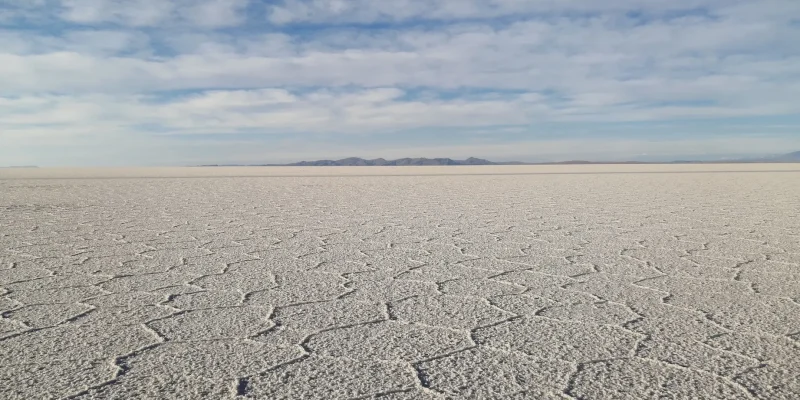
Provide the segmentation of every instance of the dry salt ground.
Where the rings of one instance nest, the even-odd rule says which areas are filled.
[[[81,170],[0,170],[0,398],[7,399],[595,399],[699,398],[708,399],[799,399],[800,387],[800,165],[779,165],[331,168],[217,168]]]

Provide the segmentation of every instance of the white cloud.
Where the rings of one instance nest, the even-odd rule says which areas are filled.
[[[295,93],[282,89],[243,90],[237,91],[213,91],[167,100],[135,95],[127,96],[94,95],[76,96],[29,96],[13,98],[0,98],[0,137],[10,138],[34,135],[65,136],[79,136],[87,133],[87,126],[97,130],[113,126],[115,131],[134,133],[142,124],[169,134],[237,133],[241,132],[282,133],[336,132],[341,133],[377,133],[409,128],[452,127],[467,127],[531,123],[529,113],[545,106],[520,96],[502,99],[478,98],[467,101],[460,99],[401,99],[407,93],[395,87],[352,91],[317,90],[313,92]]]
[[[158,0],[60,0],[63,11],[60,16],[64,20],[75,23],[84,24],[112,23],[136,27],[143,26],[153,26],[165,23],[172,24],[187,24],[208,27],[219,27],[237,25],[244,19],[242,12],[250,0],[180,0],[176,1]]]
[[[243,0],[0,0],[0,18],[8,27],[0,34],[0,140],[17,142],[28,137],[44,138],[119,135],[238,133],[249,132],[311,134],[356,133],[402,134],[411,129],[460,128],[498,132],[497,125],[524,130],[542,123],[612,122],[800,115],[796,94],[800,91],[800,53],[795,42],[800,35],[800,2],[789,0],[682,0],[665,2],[634,0],[497,0],[365,1],[324,0],[263,2]]]
[[[563,20],[553,23],[538,21],[521,22],[497,29],[479,25],[459,25],[437,30],[382,31],[355,38],[350,31],[329,32],[303,39],[283,34],[236,37],[190,34],[174,38],[169,42],[182,52],[169,56],[152,56],[147,46],[152,40],[141,33],[75,32],[60,38],[15,37],[5,39],[10,53],[0,54],[0,83],[9,92],[24,93],[47,91],[70,92],[128,92],[220,88],[250,88],[284,86],[328,87],[345,86],[375,87],[396,86],[442,88],[479,88],[559,92],[580,102],[598,102],[654,102],[707,100],[722,103],[784,103],[797,83],[799,54],[793,54],[785,35],[756,24],[751,26],[721,21],[682,20],[618,27],[604,17],[585,21]],[[114,51],[138,51],[133,55],[108,55]],[[737,32],[747,32],[745,41]],[[775,112],[785,112],[784,107],[777,107]]]
[[[705,7],[729,9],[747,4],[748,0],[683,0],[661,1],[635,0],[607,0],[603,1],[587,0],[412,0],[390,1],[355,0],[279,0],[269,7],[268,16],[270,21],[277,24],[300,23],[359,23],[398,22],[416,19],[439,20],[470,19],[489,19],[501,17],[521,17],[535,15],[563,15],[573,13],[624,13],[633,11],[656,15],[696,9]],[[767,4],[767,8],[774,8]]]
[[[503,134],[502,125],[522,135],[528,132],[542,132],[541,125],[555,123],[643,121],[695,118],[714,116],[718,118],[756,116],[774,112],[776,105],[770,104],[736,108],[715,106],[700,108],[689,106],[642,107],[615,105],[618,100],[586,95],[555,108],[547,97],[534,93],[507,94],[485,93],[448,98],[430,94],[410,93],[398,88],[384,88],[353,90],[326,89],[294,91],[275,88],[251,90],[217,90],[166,98],[147,95],[42,95],[0,98],[0,138],[12,142],[32,137],[60,137],[101,136],[110,132],[122,133],[134,136],[141,131],[163,135],[275,134],[400,135],[407,130],[461,129],[466,136]],[[602,136],[607,132],[598,126],[589,136]],[[798,111],[797,105],[787,111]]]
[[[57,53],[71,52],[86,58],[106,58],[122,53],[132,53],[138,56],[149,55],[152,50],[149,36],[141,32],[126,30],[96,29],[77,29],[65,32],[61,35],[31,34],[8,30],[0,30],[0,48],[6,52],[0,52],[0,56],[16,55],[21,56],[47,55]]]

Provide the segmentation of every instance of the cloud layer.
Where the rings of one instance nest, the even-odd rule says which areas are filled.
[[[666,2],[627,0],[536,0],[409,0],[388,2],[332,0],[297,1],[213,0],[0,0],[0,69],[0,157],[22,163],[57,164],[55,148],[103,145],[111,151],[125,143],[141,149],[181,142],[172,159],[149,158],[146,163],[179,163],[196,159],[202,146],[227,146],[226,160],[247,159],[254,146],[261,150],[263,161],[287,158],[287,153],[324,157],[334,142],[368,157],[388,143],[401,144],[410,157],[432,147],[446,155],[462,143],[476,141],[499,146],[559,140],[566,155],[577,140],[680,143],[690,154],[692,140],[717,140],[723,134],[730,140],[755,143],[754,152],[778,152],[777,144],[800,147],[798,128],[800,81],[800,3],[792,0],[682,0]],[[729,128],[742,119],[759,120],[747,130]],[[682,133],[652,129],[659,124],[684,127]],[[575,135],[586,123],[596,128],[596,134]],[[529,160],[545,154],[531,146]],[[131,154],[125,162],[135,164],[143,155]],[[639,132],[621,125],[635,123]],[[279,147],[278,139],[295,147]],[[321,134],[329,145],[319,147]],[[361,138],[346,147],[354,134]]]

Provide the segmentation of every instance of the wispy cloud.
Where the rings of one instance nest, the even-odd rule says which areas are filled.
[[[800,146],[799,124],[800,60],[800,3],[792,0],[684,0],[665,2],[631,0],[587,1],[452,0],[380,2],[361,0],[264,1],[241,0],[0,0],[0,67],[0,159],[14,157],[41,164],[58,160],[43,160],[48,141],[72,148],[98,142],[109,148],[132,142],[171,143],[177,135],[183,145],[175,151],[198,153],[210,135],[247,136],[261,147],[263,161],[286,158],[286,154],[328,155],[337,139],[355,152],[376,150],[403,137],[409,148],[426,149],[444,132],[461,131],[463,135],[449,146],[494,134],[499,148],[520,149],[521,144],[551,140],[546,134],[563,133],[563,143],[579,148],[570,126],[593,123],[596,141],[611,143],[621,140],[607,130],[625,122],[638,122],[642,143],[651,143],[656,124],[680,121],[715,121],[695,131],[697,144],[743,118],[757,118],[766,126],[783,117],[782,129],[769,131],[784,146]],[[658,147],[671,140],[691,152],[692,142],[685,135],[660,131]],[[749,130],[731,129],[729,140],[760,140],[758,126],[747,125]],[[280,135],[292,135],[301,152],[277,145]],[[752,149],[775,150],[778,142],[763,141]],[[542,147],[530,146],[528,159],[543,155]],[[349,143],[346,136],[361,135],[358,143]],[[436,143],[437,151],[447,152],[447,144]],[[599,158],[609,151],[593,146]],[[317,135],[326,135],[327,145],[321,146]],[[130,154],[128,163],[135,163],[139,154]]]

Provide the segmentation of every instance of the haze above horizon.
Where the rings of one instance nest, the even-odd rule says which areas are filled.
[[[597,161],[632,161],[711,160],[757,157],[800,150],[800,46],[800,2],[793,0],[754,1],[744,0],[609,1],[417,0],[394,2],[329,0],[0,0],[0,165],[168,165],[280,163],[361,155],[366,158],[447,157],[458,159],[474,156],[497,161],[543,162],[582,159]]]

